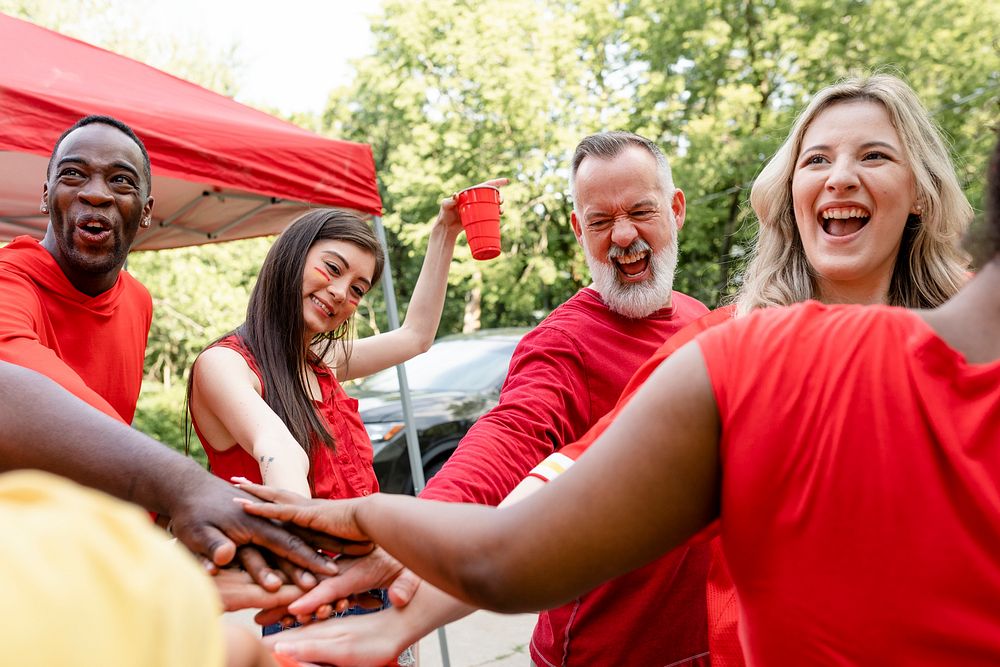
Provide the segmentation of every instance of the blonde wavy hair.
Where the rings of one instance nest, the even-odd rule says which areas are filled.
[[[797,118],[788,138],[764,167],[751,188],[750,202],[759,222],[754,250],[740,290],[734,299],[738,317],[758,308],[787,305],[818,297],[818,289],[796,226],[791,189],[793,172],[805,132],[820,113],[837,104],[860,101],[882,104],[901,140],[903,152],[913,172],[920,215],[909,215],[889,287],[888,302],[892,305],[914,308],[934,307],[946,301],[964,284],[969,261],[959,245],[974,213],[960,186],[944,139],[913,90],[902,80],[886,73],[845,79],[820,91]]]

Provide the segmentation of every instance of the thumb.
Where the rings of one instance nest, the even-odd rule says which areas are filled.
[[[229,563],[234,557],[236,553],[236,544],[218,529],[208,524],[202,523],[191,526],[182,521],[174,519],[172,531],[175,537],[193,553],[203,557],[216,566],[223,566]]]
[[[235,556],[236,552],[236,544],[221,532],[213,528],[205,528],[199,537],[207,546],[207,554],[213,563],[218,566],[224,566],[231,562]]]
[[[406,569],[392,582],[388,590],[389,599],[393,606],[398,607],[404,607],[411,601],[422,580],[410,570]]]

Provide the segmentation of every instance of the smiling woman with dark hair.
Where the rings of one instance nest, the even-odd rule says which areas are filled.
[[[435,337],[445,298],[448,271],[457,237],[462,228],[453,197],[443,200],[438,218],[431,229],[427,253],[401,328],[356,341],[351,341],[352,319],[361,300],[381,278],[385,252],[365,220],[353,212],[335,208],[310,211],[285,230],[268,253],[250,297],[246,321],[203,352],[195,362],[188,391],[191,420],[208,456],[213,472],[227,480],[235,475],[320,498],[347,498],[367,495],[379,490],[372,466],[372,447],[357,411],[357,401],[347,396],[339,383],[391,367],[427,350]],[[488,183],[503,186],[506,178]]]
[[[396,365],[428,349],[435,337],[444,304],[448,272],[456,240],[462,228],[453,198],[445,199],[430,231],[426,255],[401,328],[352,342],[352,319],[362,298],[376,285],[383,272],[384,251],[367,222],[356,213],[338,209],[315,209],[294,222],[275,242],[265,260],[250,297],[246,321],[205,350],[196,361],[191,373],[188,400],[192,423],[209,458],[212,473],[227,480],[237,476],[321,498],[352,498],[377,492],[378,483],[373,470],[372,446],[357,411],[357,401],[347,396],[339,383]],[[508,182],[501,178],[488,183],[497,187]],[[314,582],[308,578],[295,582],[307,586]]]

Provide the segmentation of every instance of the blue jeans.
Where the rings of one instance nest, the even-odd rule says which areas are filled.
[[[333,616],[334,618],[355,615],[360,615],[374,613],[391,606],[388,599],[387,589],[371,589],[367,594],[381,601],[381,606],[376,608],[366,608],[359,606],[350,607],[346,610],[342,612],[336,612]],[[284,629],[279,622],[262,627],[262,636],[266,636],[278,633]],[[289,627],[298,627],[302,624],[296,623]]]

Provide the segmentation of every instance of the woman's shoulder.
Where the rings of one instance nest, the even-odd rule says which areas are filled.
[[[235,335],[229,335],[213,343],[202,352],[195,361],[194,370],[201,381],[218,381],[223,378],[228,381],[242,377],[246,377],[258,392],[262,393],[263,383],[260,371],[252,354],[239,337]]]

